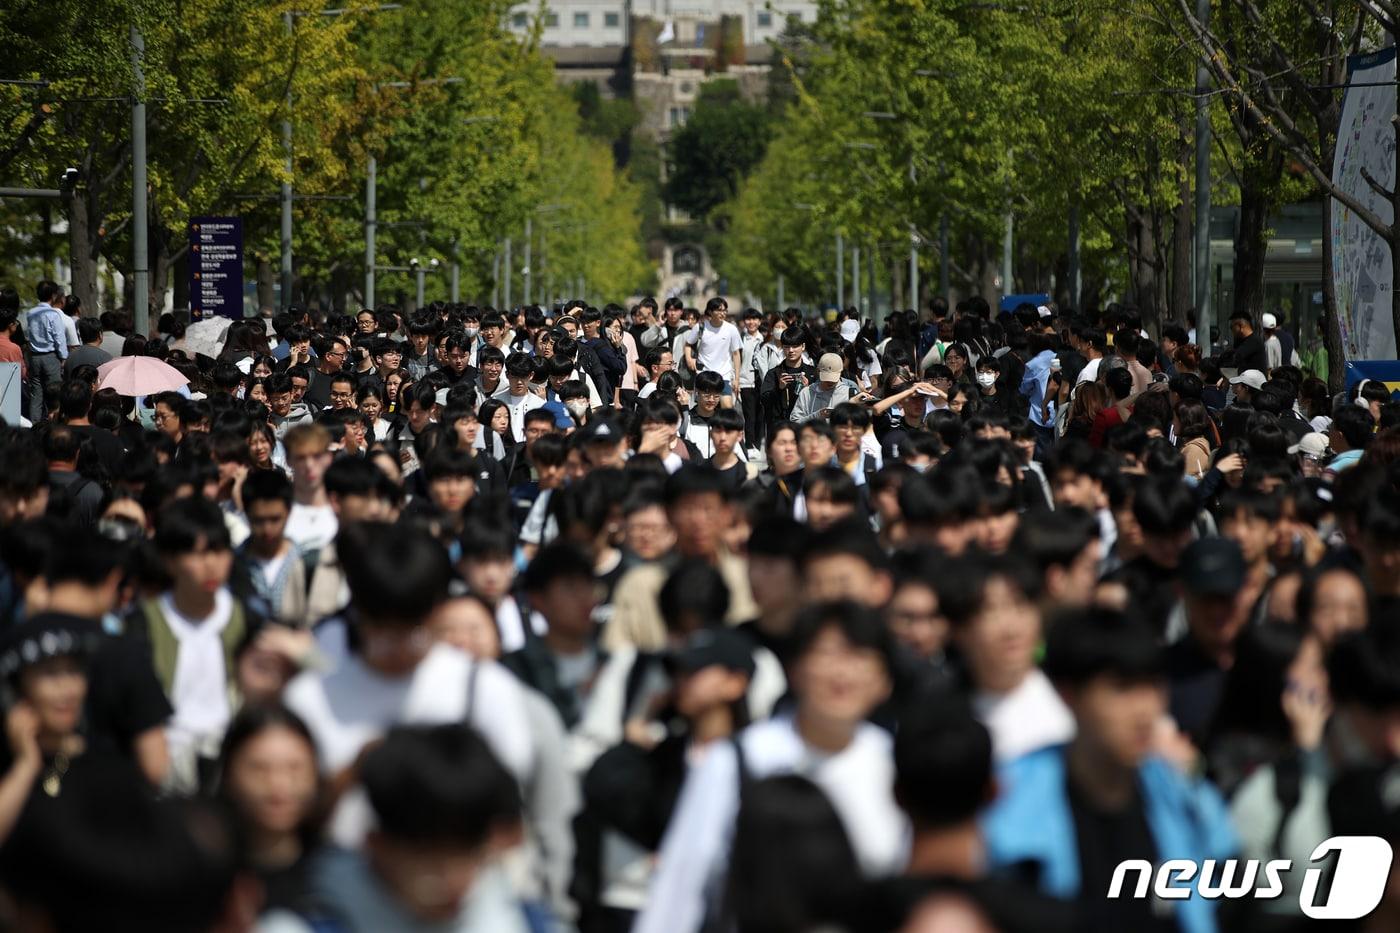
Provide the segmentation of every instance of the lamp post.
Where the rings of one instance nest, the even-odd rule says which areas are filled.
[[[136,333],[144,336],[149,333],[149,304],[146,119],[143,61],[145,52],[144,39],[137,27],[133,24],[130,29],[131,56],[134,82],[134,93],[132,105],[133,212],[132,227],[133,285],[133,322]]]

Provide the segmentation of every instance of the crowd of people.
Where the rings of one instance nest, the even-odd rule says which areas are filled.
[[[1376,382],[1335,395],[1299,359],[1278,320],[1232,316],[1233,347],[1210,356],[1186,322],[1147,329],[1135,309],[1028,306],[997,314],[980,298],[864,321],[857,312],[731,312],[725,300],[498,310],[454,303],[338,314],[304,307],[230,323],[214,356],[190,349],[185,315],[164,314],[148,336],[117,311],[86,318],[53,282],[40,282],[33,308],[0,291],[0,359],[25,367],[26,417],[0,434],[0,659],[6,734],[0,745],[0,928],[22,930],[512,931],[796,933],[815,930],[1288,931],[1308,925],[1299,898],[1313,849],[1331,835],[1400,836],[1400,531],[1400,405]],[[1292,859],[1282,898],[1220,902],[1184,884],[1178,897],[1107,897],[1122,861]],[[126,356],[154,357],[184,376],[182,388],[133,397],[104,386],[99,366]],[[1400,895],[1393,883],[1358,930],[1400,928]]]

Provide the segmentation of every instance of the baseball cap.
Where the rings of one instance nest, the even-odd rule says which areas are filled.
[[[818,375],[820,380],[827,381],[838,379],[843,371],[843,362],[841,357],[833,352],[821,355],[818,366]]]
[[[1263,387],[1267,379],[1262,372],[1256,369],[1247,369],[1229,380],[1231,385],[1242,384],[1246,385],[1252,389],[1257,390]]]
[[[1227,596],[1237,593],[1245,581],[1246,567],[1241,550],[1234,541],[1219,536],[1196,540],[1183,552],[1180,565],[1182,581],[1188,594]]]
[[[729,629],[701,629],[692,633],[683,645],[670,656],[670,663],[674,670],[690,674],[715,665],[751,676],[754,672],[753,646],[744,635]]]
[[[620,427],[613,423],[610,419],[599,418],[590,422],[579,431],[579,442],[583,444],[602,443],[618,443],[623,439],[624,435]]]
[[[860,328],[859,322],[852,320],[845,320],[840,327],[840,334],[843,340],[849,343],[854,342],[859,334]]]
[[[1262,315],[1261,321],[1263,329],[1275,329],[1278,325],[1277,319],[1275,315],[1271,313],[1266,313]]]
[[[1053,312],[1048,305],[1040,305],[1036,307],[1037,313],[1040,318],[1048,318],[1053,316]]]
[[[1304,435],[1297,444],[1291,445],[1288,449],[1288,454],[1303,454],[1308,456],[1317,457],[1324,455],[1329,445],[1328,437],[1321,433],[1311,432]]]

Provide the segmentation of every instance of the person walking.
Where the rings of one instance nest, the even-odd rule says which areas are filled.
[[[25,331],[28,337],[30,362],[28,367],[29,379],[28,411],[31,422],[37,424],[45,418],[44,394],[47,385],[62,381],[62,366],[68,355],[68,346],[61,309],[62,293],[57,284],[48,280],[41,280],[36,289],[38,303],[26,313]]]

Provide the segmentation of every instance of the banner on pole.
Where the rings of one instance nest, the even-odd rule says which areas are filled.
[[[1392,47],[1370,54],[1351,57],[1332,177],[1335,184],[1388,223],[1394,218],[1391,201],[1377,192],[1367,178],[1386,189],[1396,184],[1396,132],[1392,121],[1396,113],[1396,49]],[[1330,233],[1333,250],[1333,271],[1344,356],[1349,360],[1395,360],[1396,342],[1392,318],[1392,257],[1390,248],[1380,236],[1339,200],[1331,199]]]
[[[191,219],[189,226],[190,259],[188,265],[190,278],[189,289],[192,318],[198,319],[215,315],[240,320],[244,317],[243,296],[243,233],[241,217],[200,217]]]

